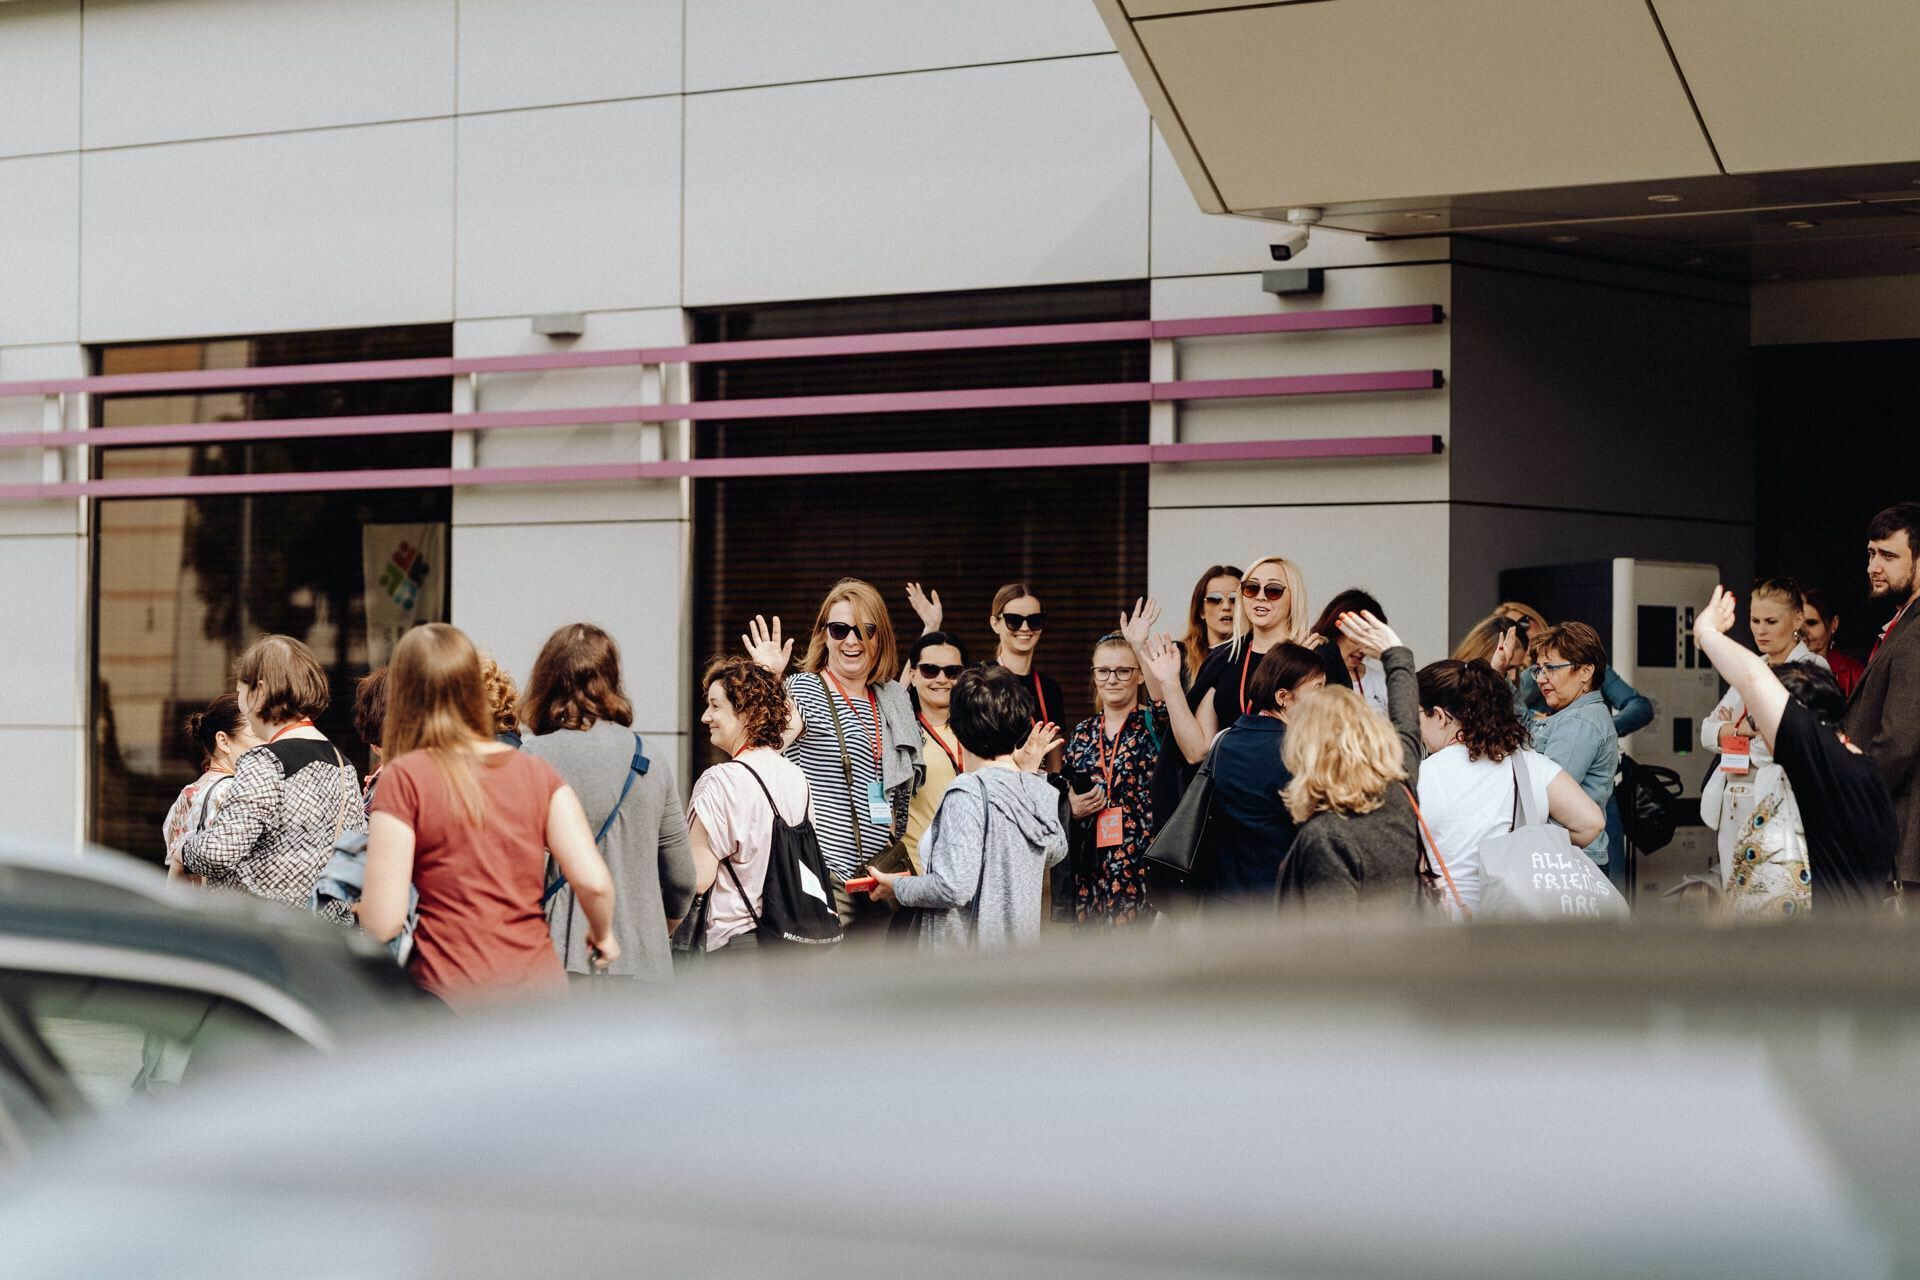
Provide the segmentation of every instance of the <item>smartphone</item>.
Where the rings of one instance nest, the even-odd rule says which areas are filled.
[[[850,879],[844,883],[844,888],[851,893],[860,893],[869,892],[877,886],[878,880],[873,876]]]
[[[1067,775],[1070,788],[1076,794],[1088,794],[1096,787],[1096,780],[1092,772],[1076,769],[1069,769]]]

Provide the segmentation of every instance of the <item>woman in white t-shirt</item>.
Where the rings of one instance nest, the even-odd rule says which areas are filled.
[[[1569,832],[1574,843],[1584,849],[1605,831],[1604,812],[1565,771],[1546,757],[1526,748],[1530,735],[1516,712],[1511,685],[1485,661],[1448,659],[1429,664],[1418,673],[1423,742],[1429,754],[1418,775],[1419,804],[1466,913],[1478,907],[1482,888],[1481,842],[1512,830],[1518,776],[1511,762],[1516,755],[1524,758],[1534,812],[1543,811]],[[1447,906],[1458,915],[1453,896],[1442,884]]]
[[[745,657],[715,659],[702,676],[708,699],[700,721],[708,727],[711,743],[732,758],[705,771],[696,782],[688,809],[697,894],[711,892],[704,949],[710,953],[758,946],[754,923],[761,909],[773,833],[772,801],[788,824],[797,826],[810,818],[810,793],[804,772],[781,753],[790,715],[785,687],[770,670]]]

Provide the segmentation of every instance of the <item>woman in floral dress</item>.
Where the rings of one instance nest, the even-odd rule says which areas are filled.
[[[1073,879],[1073,914],[1080,925],[1126,925],[1141,917],[1147,908],[1147,867],[1145,856],[1153,831],[1151,778],[1168,722],[1163,705],[1141,703],[1141,662],[1133,648],[1119,632],[1101,638],[1092,658],[1098,712],[1075,726],[1065,752],[1069,778],[1092,783],[1071,795],[1075,848],[1089,850],[1086,869],[1077,869]]]

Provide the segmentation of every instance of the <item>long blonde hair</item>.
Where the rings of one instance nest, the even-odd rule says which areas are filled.
[[[897,653],[895,636],[884,600],[876,589],[862,580],[846,578],[835,584],[822,601],[802,663],[803,671],[818,673],[826,667],[826,625],[833,607],[843,600],[852,604],[856,622],[874,624],[875,634],[866,643],[870,660],[866,675],[868,682],[879,683],[897,675],[901,666]]]
[[[435,764],[474,826],[484,826],[484,808],[476,771],[477,746],[492,739],[493,721],[484,687],[479,654],[465,633],[446,623],[429,623],[409,629],[396,645],[389,666],[387,710],[382,739],[385,758],[391,761],[416,750],[425,752]]]
[[[1332,685],[1301,699],[1289,716],[1283,744],[1283,761],[1294,777],[1281,795],[1297,824],[1324,810],[1355,815],[1379,809],[1392,785],[1406,778],[1400,742],[1391,725],[1351,689]]]
[[[1270,555],[1254,560],[1242,574],[1242,583],[1264,565],[1274,565],[1287,588],[1288,629],[1280,639],[1303,644],[1310,633],[1311,616],[1302,574],[1294,563],[1281,556]],[[1243,601],[1236,610],[1231,653],[1238,655],[1243,638],[1252,634],[1248,612]]]

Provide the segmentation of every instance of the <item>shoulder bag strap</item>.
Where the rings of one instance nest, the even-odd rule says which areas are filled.
[[[1522,815],[1518,766],[1518,752],[1509,758],[1510,770],[1513,786],[1513,803],[1510,818],[1510,831],[1516,831],[1520,828]]]
[[[828,705],[838,747],[847,788],[852,831],[856,847],[857,860],[864,865],[864,843],[861,836],[857,802],[854,796],[853,772],[842,725],[832,693],[824,676],[815,673],[824,698]]]
[[[344,832],[344,825],[346,820],[349,792],[358,790],[351,782],[352,772],[338,748],[334,746],[337,764],[336,777],[341,769],[349,773],[349,781],[341,782],[341,798],[334,831],[329,848],[338,842]]]
[[[603,841],[622,808],[636,778],[645,773],[649,763],[641,751],[639,734],[635,733],[635,754],[630,761],[623,783],[615,803],[595,834],[596,846]]]
[[[1431,851],[1432,860],[1438,866],[1456,906],[1465,921],[1473,918],[1470,909],[1466,908],[1438,845],[1419,807],[1413,790],[1402,783],[1415,815],[1427,849]]]
[[[981,856],[980,867],[972,902],[972,911],[976,932],[981,908],[981,896],[984,886],[984,876],[987,858],[991,807],[987,781],[983,774],[980,780],[981,799],[983,807]]]
[[[1511,758],[1515,777],[1515,806],[1526,826],[1536,825],[1544,819],[1536,812],[1532,802],[1530,776],[1524,760],[1524,752],[1516,751]]]

